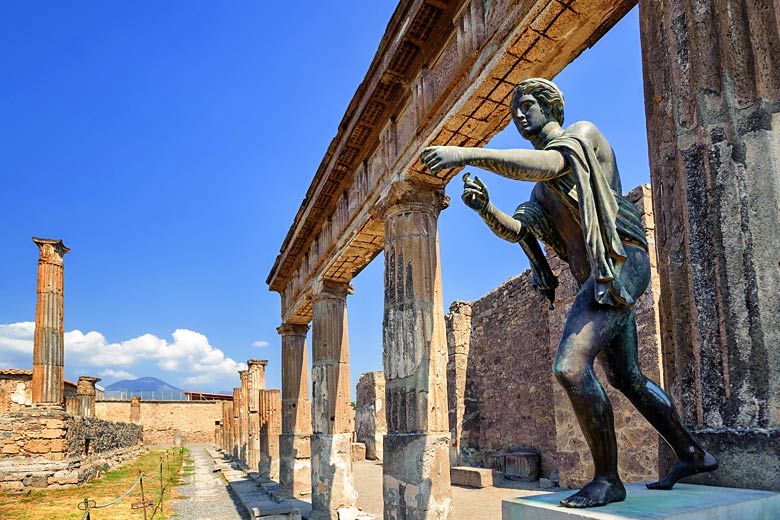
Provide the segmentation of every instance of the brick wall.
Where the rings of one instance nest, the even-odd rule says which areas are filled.
[[[550,257],[551,266],[560,279],[555,308],[549,311],[546,301],[533,290],[529,270],[509,280],[483,297],[469,304],[456,302],[447,318],[450,364],[448,373],[449,397],[453,444],[458,447],[458,464],[484,465],[489,455],[497,451],[510,451],[516,448],[533,448],[541,454],[542,476],[558,468],[563,485],[577,488],[591,479],[592,461],[567,397],[552,375],[552,365],[567,314],[575,294],[575,286],[566,264]],[[657,478],[659,443],[657,434],[625,398],[612,388],[606,388],[613,404],[618,441],[620,473],[627,483]],[[641,211],[650,244],[650,254],[653,271],[650,287],[636,305],[640,364],[646,376],[657,382],[661,380],[658,328],[658,281],[655,258],[653,217],[649,186],[639,186],[628,195]],[[598,377],[608,387],[601,368],[597,366]]]
[[[184,434],[186,443],[213,443],[217,421],[222,421],[222,401],[141,401],[140,410],[140,423],[144,428],[144,444],[173,444],[175,433],[179,432]],[[96,417],[108,420],[130,422],[130,401],[96,401]]]

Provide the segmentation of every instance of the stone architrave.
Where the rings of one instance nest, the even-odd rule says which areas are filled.
[[[239,459],[241,451],[241,422],[240,418],[241,398],[241,388],[239,387],[233,389],[233,408],[232,406],[233,414],[232,420],[233,428],[233,434],[232,455],[234,459]]]
[[[282,433],[280,437],[280,490],[285,494],[295,497],[310,493],[311,488],[310,437],[312,431],[311,416],[311,403],[309,399],[308,367],[306,343],[306,336],[309,329],[309,324],[285,323],[277,329],[281,337],[282,359]]]
[[[384,362],[388,433],[384,441],[384,516],[388,519],[447,519],[451,517],[448,410],[446,380],[447,350],[440,268],[437,221],[440,211],[447,206],[448,200],[442,189],[424,184],[402,181],[392,185],[379,210],[384,213],[385,255],[385,300],[383,330]]]
[[[241,370],[239,374],[241,381],[240,395],[241,403],[239,412],[241,425],[240,450],[239,460],[246,468],[247,464],[247,460],[249,439],[248,431],[249,427],[248,398],[248,370]]]
[[[133,424],[141,424],[141,398],[136,396],[131,396],[131,405],[130,422]]]
[[[665,382],[686,423],[703,445],[720,459],[719,469],[697,481],[715,485],[780,490],[780,303],[778,257],[780,249],[780,83],[780,32],[778,25],[780,2],[731,2],[724,0],[641,1],[640,16],[647,122],[661,292],[660,322]]]
[[[101,380],[100,378],[84,376],[80,376],[77,383],[77,397],[79,401],[79,408],[78,415],[85,417],[95,417],[95,409],[96,391],[95,384]]]
[[[313,313],[312,340],[312,430],[311,442],[312,492],[312,519],[338,520],[340,509],[354,509],[358,497],[353,482],[351,448],[354,418],[350,400],[349,365],[349,349],[347,327],[346,297],[353,290],[349,284],[324,280],[320,280],[315,288],[312,300]]]
[[[258,418],[259,408],[259,391],[265,389],[265,368],[268,364],[268,360],[261,360],[251,359],[247,361],[248,367],[247,385],[248,389],[248,441],[247,464],[250,472],[258,471],[260,458],[259,416]]]
[[[63,293],[64,287],[63,256],[71,251],[59,240],[43,239],[32,237],[39,249],[36,315],[33,356],[32,399],[33,403],[46,403],[65,404],[63,372],[64,362],[64,300]]]
[[[387,432],[387,428],[385,408],[385,380],[383,371],[376,371],[362,374],[356,388],[355,430],[357,443],[365,443],[365,458],[372,460],[382,460],[384,436]]]
[[[258,394],[259,400],[259,430],[260,450],[259,471],[261,479],[279,481],[280,463],[279,440],[282,428],[281,399],[281,390],[259,390]]]

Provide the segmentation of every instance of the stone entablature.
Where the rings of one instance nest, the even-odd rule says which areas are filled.
[[[459,170],[450,170],[442,180],[427,176],[416,156],[428,144],[480,146],[505,127],[509,120],[509,100],[514,84],[530,76],[552,77],[596,40],[635,4],[628,1],[593,1],[580,11],[558,2],[532,2],[465,0],[449,2],[402,0],[396,10],[374,60],[353,99],[300,207],[266,283],[282,296],[282,321],[308,323],[312,316],[310,296],[314,279],[348,282],[382,250],[384,241],[382,218],[372,215],[372,208],[387,194],[393,182],[413,177],[443,187]]]

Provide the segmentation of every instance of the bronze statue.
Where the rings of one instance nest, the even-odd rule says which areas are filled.
[[[594,479],[575,494],[561,501],[562,506],[579,508],[600,506],[625,499],[626,493],[617,471],[617,452],[611,403],[594,373],[593,362],[600,355],[609,383],[624,394],[673,449],[679,460],[662,480],[646,485],[651,489],[671,489],[680,478],[716,469],[719,462],[696,441],[682,423],[670,398],[661,388],[642,374],[637,361],[637,335],[633,304],[646,289],[650,275],[647,241],[638,210],[623,196],[614,150],[591,122],[577,122],[563,130],[563,95],[551,81],[536,78],[523,81],[515,89],[511,107],[513,120],[520,134],[532,143],[534,149],[497,150],[436,145],[423,150],[421,157],[433,175],[443,169],[471,164],[514,180],[537,181],[529,201],[519,206],[512,217],[491,205],[487,188],[479,178],[464,174],[463,201],[480,215],[494,233],[509,242],[519,242],[529,256],[537,289],[553,303],[556,281],[536,240],[546,243],[569,265],[579,289],[567,319],[554,364],[554,374],[568,395],[594,460]]]

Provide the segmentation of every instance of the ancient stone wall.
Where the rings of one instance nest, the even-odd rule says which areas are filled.
[[[458,418],[457,407],[462,407],[461,421],[450,424],[454,439],[459,443],[459,464],[486,465],[491,454],[522,448],[533,448],[541,454],[541,474],[545,476],[555,469],[559,470],[562,484],[577,488],[592,478],[592,461],[567,397],[552,375],[553,362],[566,317],[576,292],[575,284],[566,264],[554,257],[549,257],[550,265],[560,281],[554,310],[548,309],[547,303],[531,286],[531,272],[526,271],[470,304],[459,302],[453,306],[447,320],[451,370],[448,375],[450,387],[456,384],[451,380],[464,370],[464,361],[456,359],[467,351],[465,385],[462,404],[456,400],[457,393],[450,395],[451,418]],[[659,437],[626,399],[607,384],[602,369],[597,365],[597,373],[613,403],[618,444],[621,476],[628,482],[656,479],[658,471]],[[636,305],[640,365],[647,376],[657,382],[661,380],[659,354],[657,294],[658,288],[654,250],[652,205],[648,186],[639,186],[628,195],[641,211],[649,241],[653,271],[651,285]],[[470,313],[469,336],[462,330],[463,316]]]
[[[184,435],[186,443],[212,443],[217,421],[222,421],[222,401],[140,401],[140,423],[144,428],[144,444],[173,444],[175,433],[179,432]],[[131,412],[131,406],[129,401],[97,401],[95,406],[96,410],[96,417],[108,420],[130,422]]]

